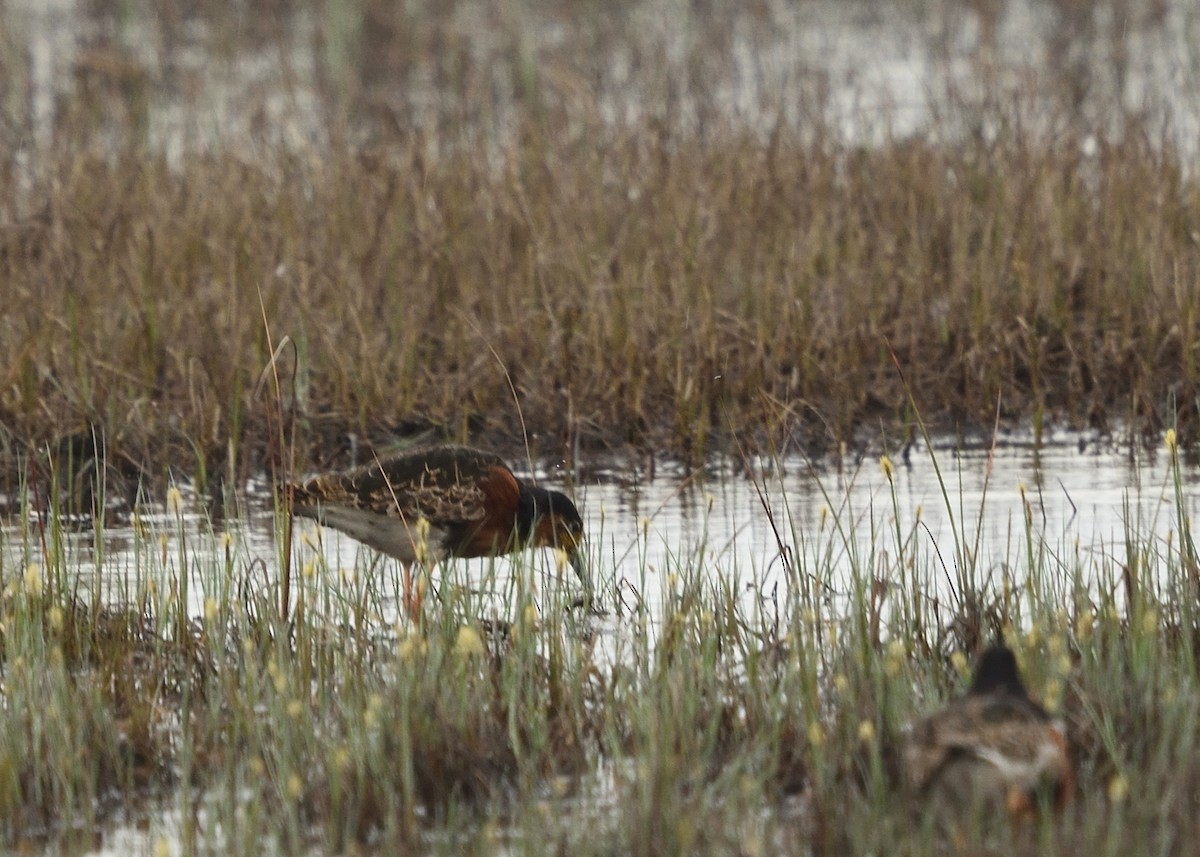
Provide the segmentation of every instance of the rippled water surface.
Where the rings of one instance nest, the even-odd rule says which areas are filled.
[[[892,483],[877,457],[832,468],[796,459],[726,467],[688,477],[676,473],[641,482],[617,471],[576,489],[590,534],[592,560],[598,576],[609,581],[624,604],[635,603],[640,594],[652,608],[659,603],[663,577],[698,567],[704,575],[739,581],[751,602],[789,584],[785,568],[826,577],[836,595],[848,591],[854,568],[896,556],[898,531],[903,542],[912,534],[917,553],[936,565],[953,566],[956,540],[971,548],[983,573],[1020,568],[1028,559],[1029,541],[1077,565],[1086,578],[1104,577],[1125,559],[1127,534],[1167,539],[1176,525],[1175,490],[1166,455],[1082,451],[1075,441],[1039,449],[1012,444],[999,450],[916,450],[892,463]],[[325,539],[325,553],[341,565],[352,564],[359,549],[345,538]],[[1191,466],[1183,471],[1186,514],[1193,515],[1196,499],[1186,488],[1200,477],[1200,471]],[[554,557],[547,552],[541,560],[549,573],[554,568]]]
[[[893,461],[891,483],[877,457],[836,467],[794,459],[734,466],[729,462],[687,475],[658,468],[656,478],[646,479],[633,467],[601,467],[575,482],[575,494],[588,527],[590,564],[599,583],[614,603],[657,605],[663,577],[699,569],[702,574],[737,582],[758,596],[789,581],[784,568],[824,575],[835,593],[849,587],[853,568],[897,554],[897,539],[936,566],[952,568],[959,544],[966,545],[982,570],[1021,569],[1032,543],[1072,562],[1086,575],[1123,563],[1128,532],[1167,540],[1177,527],[1175,488],[1165,451],[1130,454],[1090,449],[1073,440],[1039,448],[1017,443],[998,449],[915,449]],[[268,500],[250,484],[245,505],[253,511],[241,518],[217,524],[195,511],[185,489],[180,510],[141,510],[137,526],[107,526],[97,551],[92,530],[68,534],[68,547],[83,575],[81,590],[96,586],[112,600],[132,600],[138,580],[164,570],[176,575],[180,556],[195,570],[206,556],[232,560],[231,569],[253,565],[256,586],[279,574],[274,516]],[[360,574],[396,580],[398,565],[333,530],[298,521],[294,548],[296,568],[339,577],[349,587]],[[433,576],[475,589],[502,589],[514,570],[534,563],[548,586],[561,577],[564,587],[578,587],[569,569],[562,576],[553,552],[545,550],[516,559],[457,560]],[[21,527],[11,523],[4,528],[4,566],[12,570],[38,558],[40,545],[26,542]],[[1195,514],[1197,467],[1181,465],[1185,514]],[[212,593],[198,582],[188,592],[194,613]],[[548,469],[537,474],[542,484],[564,486],[563,475]]]
[[[1047,552],[1096,587],[1111,586],[1124,557],[1130,531],[1141,544],[1177,542],[1176,488],[1166,449],[1132,454],[1095,449],[1074,438],[1038,449],[1015,442],[997,450],[915,449],[892,463],[892,482],[877,457],[838,468],[797,459],[741,465],[719,464],[700,474],[659,471],[655,479],[640,478],[633,467],[592,468],[575,486],[591,535],[590,557],[610,612],[597,622],[601,650],[618,657],[620,633],[641,604],[652,628],[671,575],[700,574],[734,583],[749,610],[768,609],[773,594],[811,573],[825,576],[833,597],[848,590],[855,567],[874,575],[891,567],[899,539],[906,554],[928,569],[931,588],[949,587],[958,542],[970,545],[984,574],[1008,574],[1015,584],[1023,582],[1029,550]],[[149,578],[186,567],[195,578],[188,596],[194,613],[203,613],[205,599],[216,597],[211,569],[231,558],[229,587],[268,585],[279,569],[273,514],[253,485],[247,486],[250,514],[222,526],[195,512],[185,489],[181,509],[143,510],[138,525],[105,528],[98,550],[89,532],[69,536],[68,547],[84,593],[97,586],[107,599],[130,599]],[[396,565],[332,531],[304,524],[296,531],[295,567],[326,576],[331,591],[350,593],[370,574],[384,579],[376,620],[383,635],[399,620],[395,596]],[[484,590],[481,611],[497,610],[517,569],[528,569],[528,560],[458,561],[434,574],[439,584]],[[10,521],[3,526],[0,553],[8,580],[40,555],[38,529]],[[104,853],[157,853],[142,832],[124,828],[107,837]],[[1186,463],[1180,469],[1184,514],[1194,515],[1200,468]],[[533,556],[546,595],[557,585],[558,568],[552,551]],[[176,836],[170,812],[155,823],[155,836]],[[538,473],[543,484],[563,484],[555,470]],[[560,585],[577,589],[568,569]]]

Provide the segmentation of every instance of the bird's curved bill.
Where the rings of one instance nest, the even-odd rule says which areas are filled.
[[[591,585],[590,573],[587,561],[586,553],[580,543],[566,549],[568,561],[580,580],[590,589]]]
[[[577,543],[574,547],[567,550],[568,561],[583,585],[584,592],[582,596],[574,601],[572,607],[582,608],[591,613],[600,614],[586,553],[581,543]]]

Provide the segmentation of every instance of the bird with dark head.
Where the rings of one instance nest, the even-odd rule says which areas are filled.
[[[1006,645],[995,645],[985,650],[980,656],[975,666],[971,684],[968,691],[970,695],[981,696],[992,694],[1000,695],[1012,699],[1024,699],[1029,700],[1028,693],[1021,679],[1015,655]]]
[[[1013,652],[1001,643],[985,650],[977,661],[968,693],[911,725],[902,751],[906,778],[925,811],[956,824],[967,812],[982,809],[986,812],[1002,807],[1014,822],[1028,817],[1042,804],[1060,808],[1069,800],[1074,781],[1064,726],[1028,696]]]
[[[291,495],[293,513],[341,531],[380,552],[399,560],[404,568],[404,608],[412,615],[417,610],[412,591],[412,565],[430,565],[449,557],[470,558],[500,556],[528,548],[551,547],[563,550],[578,576],[591,591],[583,552],[584,522],[574,503],[562,492],[537,487],[518,479],[499,456],[465,446],[437,445],[405,451],[352,470],[318,475],[299,483],[280,486],[282,491]]]

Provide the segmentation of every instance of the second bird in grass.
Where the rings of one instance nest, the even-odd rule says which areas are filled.
[[[578,509],[564,493],[532,486],[518,479],[500,457],[484,451],[458,445],[437,445],[401,452],[357,469],[315,476],[291,487],[294,514],[334,528],[401,562],[404,569],[404,608],[412,615],[416,606],[412,593],[412,566],[416,563],[431,565],[447,557],[471,558],[503,555],[531,547],[562,548],[584,585],[590,587],[583,556],[584,525]]]
[[[1020,677],[1015,656],[1007,646],[994,645],[980,656],[967,694],[911,725],[905,744],[903,760],[909,782],[927,809],[955,821],[972,808],[1002,808],[1016,821],[1030,814],[1042,799],[1059,808],[1069,799],[1073,777],[1063,725],[1030,698]]]

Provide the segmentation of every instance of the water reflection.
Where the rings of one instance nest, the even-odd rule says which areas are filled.
[[[892,568],[875,560],[897,551],[897,539],[913,538],[906,550],[921,553],[929,565],[955,562],[957,540],[971,544],[983,570],[1004,566],[1019,580],[1028,548],[1025,522],[1029,516],[1034,551],[1044,547],[1101,585],[1125,560],[1127,531],[1166,542],[1178,524],[1174,479],[1166,451],[1130,454],[1105,451],[1081,452],[1074,438],[1047,447],[1011,443],[992,455],[987,448],[916,450],[892,463],[891,476],[875,457],[841,468],[795,459],[739,465],[720,463],[701,476],[659,471],[655,479],[641,480],[633,468],[610,467],[579,480],[578,498],[592,535],[592,556],[612,595],[608,607],[625,610],[597,623],[596,661],[621,657],[623,631],[641,615],[653,636],[656,616],[671,588],[664,581],[690,571],[736,583],[748,610],[763,609],[772,588],[787,588],[808,573],[828,574],[831,601],[847,591],[855,567],[874,573]],[[228,597],[240,587],[269,587],[279,572],[275,520],[261,493],[249,486],[250,513],[217,532],[185,502],[179,509],[142,510],[136,526],[107,528],[98,546],[87,532],[64,533],[67,568],[78,569],[81,592],[130,601],[154,576],[211,566],[228,572],[198,575],[186,594],[193,613],[203,613],[206,599]],[[297,531],[294,567],[328,575],[328,588],[350,605],[370,575],[377,589],[392,595],[370,602],[381,635],[400,617],[398,567],[334,531],[313,528]],[[453,563],[438,574],[441,585],[482,589],[481,605],[503,605],[507,586],[528,561],[502,559]],[[0,567],[5,581],[19,580],[26,563],[39,561],[41,546],[57,538],[33,523],[8,522],[0,530]],[[123,827],[109,837],[101,853],[157,852],[157,837],[179,840],[178,816],[169,812],[151,823],[150,833]],[[550,552],[541,552],[532,562],[543,581],[540,593],[550,599],[560,572]],[[1200,469],[1190,463],[1181,470],[1185,515],[1194,515],[1197,500],[1190,488],[1200,479]],[[577,585],[570,571],[561,576],[563,588]],[[549,471],[540,474],[543,483],[561,482]],[[935,574],[929,578],[938,587],[946,580]],[[163,592],[172,584],[158,579]]]
[[[1174,524],[1173,488],[1166,454],[1079,453],[1073,442],[1040,449],[1012,444],[992,454],[987,449],[920,451],[893,463],[891,484],[878,460],[872,459],[842,470],[822,470],[797,459],[784,462],[783,472],[763,473],[758,479],[731,477],[681,487],[670,479],[639,487],[635,502],[601,485],[587,489],[585,506],[593,524],[609,515],[603,526],[615,557],[634,555],[640,527],[646,527],[645,551],[648,565],[664,567],[678,547],[703,545],[715,565],[743,568],[768,576],[780,564],[777,535],[803,559],[805,549],[840,521],[848,538],[863,548],[873,529],[896,526],[906,534],[922,521],[923,538],[950,557],[954,531],[979,540],[985,555],[1010,556],[1023,532],[1027,508],[1036,537],[1052,544],[1080,544],[1111,550],[1117,558],[1123,552],[1127,525],[1140,534],[1165,534]],[[1195,467],[1183,471],[1186,483],[1196,481]],[[1189,497],[1188,514],[1196,501]],[[617,571],[625,573],[626,558]]]
[[[772,589],[796,585],[796,575],[820,576],[829,595],[845,595],[856,568],[872,574],[902,550],[918,554],[936,571],[929,580],[944,582],[959,556],[973,556],[980,571],[1023,568],[1032,544],[1077,567],[1085,579],[1099,580],[1125,561],[1129,532],[1139,539],[1178,540],[1174,483],[1166,451],[1125,454],[1108,451],[1081,452],[1074,440],[1049,446],[1010,444],[992,454],[988,449],[918,449],[891,464],[891,480],[876,458],[838,469],[795,459],[744,466],[721,463],[705,474],[660,473],[642,482],[634,470],[611,469],[577,483],[576,494],[587,523],[593,570],[614,598],[609,609],[645,607],[654,615],[662,605],[664,579],[696,572],[743,586],[750,601]],[[132,601],[146,581],[188,566],[197,577],[187,592],[191,611],[200,614],[207,598],[226,597],[229,589],[198,578],[197,568],[256,569],[257,580],[242,585],[267,586],[279,573],[276,520],[264,497],[251,486],[248,516],[226,522],[218,531],[203,517],[186,510],[140,510],[135,525],[106,527],[98,550],[91,530],[63,534],[68,568],[80,568],[79,590],[111,600]],[[293,538],[296,573],[342,575],[333,586],[361,584],[360,574],[384,580],[383,620],[398,618],[389,584],[399,576],[397,565],[335,531],[301,523]],[[434,580],[503,598],[518,570],[535,568],[542,587],[577,587],[571,573],[563,574],[552,551],[510,559],[457,561],[436,572]],[[0,558],[7,575],[39,559],[45,536],[35,522],[5,524]],[[1185,515],[1194,516],[1197,499],[1189,489],[1200,476],[1194,464],[1181,470]],[[540,475],[543,484],[559,483],[549,471]]]
[[[1003,3],[756,3],[727,8],[704,3],[626,2],[613,6],[549,2],[424,4],[279,2],[247,6],[216,3],[162,4],[19,0],[4,5],[0,17],[6,71],[0,94],[35,150],[46,151],[58,136],[88,129],[119,151],[131,138],[174,157],[219,145],[320,146],[335,137],[411,131],[443,143],[466,138],[505,142],[518,132],[525,109],[592,125],[597,119],[617,127],[649,117],[695,131],[732,125],[770,132],[780,123],[803,132],[821,124],[857,144],[929,133],[996,134],[998,107],[1019,111],[1023,127],[1059,132],[1063,117],[1110,134],[1126,112],[1175,132],[1175,143],[1191,153],[1198,127],[1194,88],[1181,85],[1195,70],[1198,20],[1187,0],[1166,0],[1135,11],[1126,3],[1047,4],[1026,0]]]

